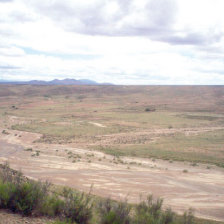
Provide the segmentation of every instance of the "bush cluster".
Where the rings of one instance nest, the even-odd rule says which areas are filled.
[[[90,195],[87,195],[73,192],[71,189],[66,189],[63,193],[63,195],[58,195],[55,193],[50,192],[50,184],[47,182],[34,181],[23,177],[21,173],[11,170],[7,164],[6,164],[1,167],[0,178],[0,208],[8,209],[15,213],[19,213],[26,216],[34,215],[36,216],[41,215],[53,217],[58,217],[63,220],[69,223],[73,223],[88,224],[92,216],[92,204],[90,199]]]
[[[23,215],[31,215],[35,211],[40,211],[43,204],[47,197],[49,186],[48,182],[43,183],[22,178],[22,173],[13,171],[9,168],[7,164],[2,166],[2,170],[0,174],[0,208],[5,208],[9,209],[14,212],[20,213]]]
[[[100,218],[100,223],[103,224],[129,224],[131,223],[131,219],[130,215],[131,207],[127,202],[115,202],[110,199],[105,199],[107,200],[101,200],[98,205],[98,210]]]
[[[162,205],[163,201],[162,199],[158,199],[155,201],[154,202],[152,195],[148,196],[146,201],[143,201],[138,204],[136,208],[136,213],[134,223],[139,224],[149,224],[147,223],[154,224],[158,224],[156,223],[163,224],[167,224],[174,223],[174,218],[175,220],[174,213],[169,209],[168,209],[164,211],[162,209]]]

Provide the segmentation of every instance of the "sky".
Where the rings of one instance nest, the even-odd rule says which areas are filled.
[[[77,79],[89,79],[99,82],[130,85],[224,85],[224,0],[0,0],[0,80],[15,80],[19,81],[36,80],[46,80],[70,78]]]

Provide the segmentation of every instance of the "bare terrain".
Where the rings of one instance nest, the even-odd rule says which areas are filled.
[[[88,192],[93,184],[93,193],[100,196],[109,197],[120,200],[126,198],[132,203],[138,202],[141,194],[143,198],[148,194],[163,198],[165,206],[170,206],[176,211],[181,213],[190,207],[194,208],[196,216],[219,221],[224,221],[224,93],[224,87],[184,86],[185,87],[159,86],[144,87],[108,86],[12,86],[1,85],[0,90],[0,158],[1,163],[8,161],[11,167],[22,171],[26,176],[36,179],[48,180],[55,184],[69,186]]]

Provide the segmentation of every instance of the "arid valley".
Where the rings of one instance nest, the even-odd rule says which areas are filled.
[[[224,86],[85,86],[59,86],[1,85],[0,92],[0,159],[1,163],[8,161],[11,168],[22,171],[24,175],[32,179],[47,180],[57,185],[68,186],[81,191],[88,192],[103,197],[108,197],[118,200],[127,200],[131,203],[137,203],[142,198],[149,194],[163,198],[165,207],[170,207],[179,214],[192,207],[196,217],[217,221],[224,222]]]

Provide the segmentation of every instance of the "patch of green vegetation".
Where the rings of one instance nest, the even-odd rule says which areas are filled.
[[[4,130],[3,129],[2,134],[9,135],[10,133],[8,131]]]
[[[62,218],[67,221],[73,223],[75,222],[79,224],[88,224],[91,219],[92,215],[92,205],[90,196],[83,193],[74,193],[70,188],[64,188],[63,194],[59,197],[57,194],[50,192],[50,184],[46,182],[34,181],[26,179],[20,173],[11,171],[7,164],[1,167],[0,178],[0,208],[8,209],[14,212],[27,216],[35,215],[36,216],[41,215],[54,217],[58,217]]]
[[[24,149],[24,151],[33,151],[33,149],[31,148],[28,148]]]
[[[210,121],[214,121],[222,119],[223,121],[224,117],[223,116],[219,116],[211,114],[207,115],[202,114],[198,115],[200,114],[181,114],[178,116],[183,117],[189,119],[201,120]]]
[[[182,134],[178,134],[174,136],[166,136],[162,137],[157,141],[152,143],[140,145],[135,145],[101,146],[97,146],[93,148],[115,156],[132,156],[148,158],[152,157],[155,158],[167,160],[188,161],[195,165],[198,163],[208,163],[217,165],[224,168],[224,156],[222,152],[223,147],[224,143],[224,130],[218,130],[220,131],[206,132],[197,135],[187,136]]]
[[[36,151],[36,156],[39,156],[40,155],[40,151]]]
[[[85,136],[92,136],[106,134],[110,134],[119,132],[123,129],[118,126],[112,126],[103,128],[95,126],[87,122],[75,123],[66,125],[62,125],[54,123],[48,122],[40,123],[36,122],[34,123],[17,125],[13,125],[11,128],[15,130],[26,131],[30,132],[39,133],[46,135],[58,137],[68,137],[73,138],[76,136],[80,137]]]

